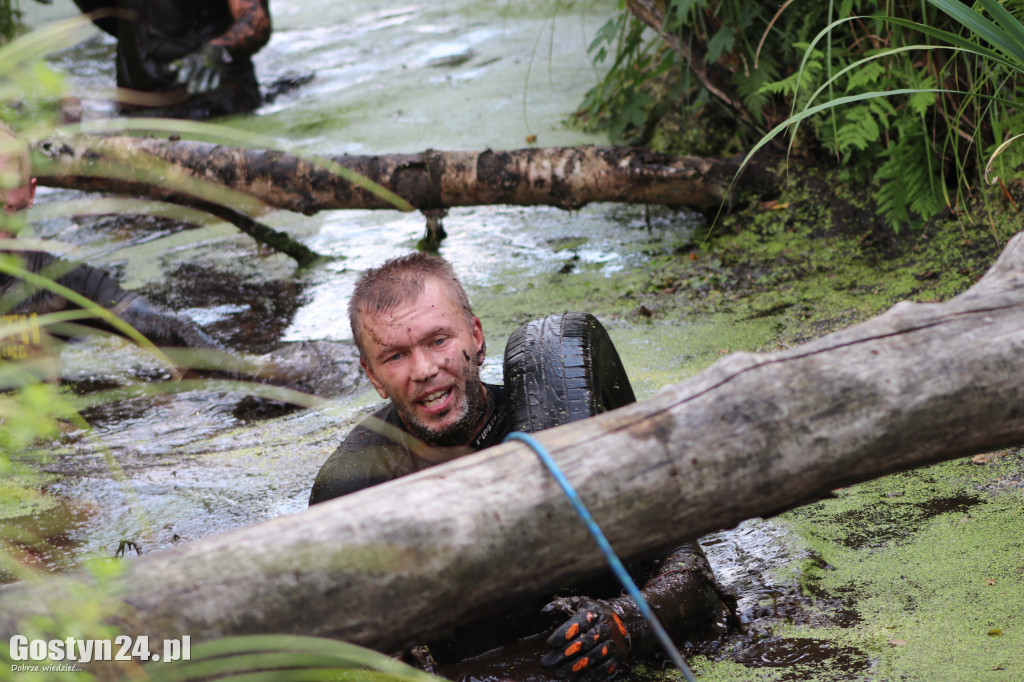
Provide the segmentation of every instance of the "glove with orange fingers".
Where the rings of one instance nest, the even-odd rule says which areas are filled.
[[[576,597],[568,599],[557,600],[544,608],[546,612],[576,612],[573,616],[554,631],[547,641],[550,650],[540,661],[544,667],[553,670],[556,677],[574,682],[587,682],[612,679],[620,669],[622,659],[629,654],[631,636],[625,624],[626,618],[619,600],[606,601],[590,599],[585,597]]]

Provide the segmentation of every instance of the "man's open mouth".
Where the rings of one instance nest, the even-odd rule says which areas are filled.
[[[451,388],[427,394],[419,402],[426,407],[429,408],[435,407],[441,405],[446,399],[451,392]]]

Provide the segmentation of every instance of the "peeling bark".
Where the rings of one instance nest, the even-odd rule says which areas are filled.
[[[739,160],[671,156],[633,148],[579,147],[473,151],[426,151],[421,153],[372,156],[339,156],[330,160],[384,187],[420,211],[491,204],[550,205],[573,210],[595,201],[660,204],[712,211],[722,206],[739,165]],[[111,156],[134,160],[159,158],[190,178],[198,178],[236,191],[272,207],[310,215],[323,210],[395,208],[395,204],[307,160],[283,152],[235,148],[200,142],[127,137],[101,138],[82,136],[68,140],[40,145],[40,150],[53,163],[39,172],[39,184],[85,190],[126,193],[170,201],[181,192],[155,180],[88,170]],[[762,194],[774,191],[774,179],[765,172],[750,168],[739,180],[738,187]]]

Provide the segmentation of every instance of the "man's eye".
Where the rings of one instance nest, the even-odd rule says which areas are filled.
[[[385,362],[392,362],[400,360],[402,358],[402,354],[400,353],[394,353],[386,358]]]
[[[434,346],[439,346],[443,344],[447,339],[447,337],[439,337],[432,342]]]

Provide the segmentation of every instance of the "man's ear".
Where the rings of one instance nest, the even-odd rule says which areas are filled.
[[[476,346],[476,358],[478,366],[483,364],[486,356],[486,342],[482,328],[482,324],[478,318],[474,316],[473,321],[473,335]]]
[[[360,364],[372,384],[382,399],[388,399],[389,397],[383,386],[379,381],[365,359],[361,357],[360,360]]]

